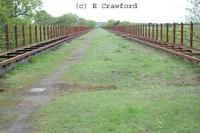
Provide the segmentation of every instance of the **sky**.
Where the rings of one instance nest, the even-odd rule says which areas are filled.
[[[83,18],[97,21],[98,22],[105,22],[111,19],[125,21],[145,23],[152,22],[156,23],[175,22],[185,22],[185,16],[187,13],[186,8],[190,6],[190,3],[186,0],[42,0],[43,2],[43,9],[47,11],[49,13],[54,16],[60,16],[66,13],[74,13]],[[102,3],[111,4],[118,4],[122,3],[127,4],[133,4],[137,3],[137,9],[102,9],[101,6]],[[87,7],[86,9],[77,9],[76,7],[77,3],[80,4],[85,3]],[[98,8],[97,9],[93,9],[92,7],[92,3],[96,3],[98,4]]]

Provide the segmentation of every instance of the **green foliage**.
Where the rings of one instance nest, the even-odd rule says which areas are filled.
[[[72,14],[72,13],[65,14],[59,17],[54,17],[47,13],[47,12],[43,10],[38,12],[37,13],[34,18],[35,22],[35,24],[44,25],[52,25],[73,26],[92,26],[92,27],[96,26],[96,22],[91,20],[87,20],[83,18],[79,18],[76,14]]]
[[[51,25],[55,24],[56,18],[52,16],[44,10],[40,10],[42,11],[38,11],[34,17],[34,21],[36,24],[43,25]]]
[[[40,10],[42,4],[41,0],[0,0],[0,19],[1,24],[9,23],[9,24],[27,23],[27,22],[31,23],[31,20],[34,14],[39,10]]]
[[[87,20],[83,18],[79,18],[78,26],[79,25],[84,26],[88,26],[95,27],[96,26],[96,22],[92,20]]]
[[[125,25],[129,25],[133,23],[127,21],[123,21],[117,20],[118,21],[114,20],[109,20],[103,25],[108,26],[116,26]]]
[[[189,0],[192,5],[192,7],[188,8],[187,9],[187,10],[189,14],[189,15],[186,16],[187,21],[189,21],[190,23],[190,21],[198,23],[200,23],[200,0]]]
[[[57,25],[70,26],[77,25],[78,23],[78,21],[79,17],[77,15],[70,13],[66,14],[65,14],[57,18],[55,19],[57,19],[56,22]]]

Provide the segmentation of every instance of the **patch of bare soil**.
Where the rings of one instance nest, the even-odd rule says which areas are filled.
[[[90,87],[82,87],[68,84],[66,81],[59,80],[62,75],[69,67],[71,65],[78,62],[82,57],[86,49],[94,35],[93,33],[88,33],[88,35],[82,42],[79,47],[75,49],[75,50],[70,57],[70,58],[63,62],[63,64],[50,75],[42,80],[40,82],[35,84],[26,91],[21,94],[22,99],[15,109],[10,111],[16,116],[14,120],[10,123],[6,123],[3,125],[7,125],[5,129],[0,129],[0,133],[31,133],[35,131],[32,131],[32,123],[29,118],[30,118],[31,113],[37,111],[43,106],[54,99],[56,95],[62,94],[62,92],[68,91],[72,91],[74,87],[75,88],[83,89],[87,88],[89,91],[95,88],[97,89],[106,88],[102,86]],[[4,128],[1,125],[0,128]]]
[[[98,91],[108,89],[109,90],[113,90],[117,89],[117,86],[113,85],[80,85],[75,84],[71,85],[73,86],[69,91],[69,92],[73,92],[86,91]]]

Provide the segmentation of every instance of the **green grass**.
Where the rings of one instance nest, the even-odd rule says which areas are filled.
[[[72,84],[79,86],[84,86],[92,88],[92,90],[67,93],[57,97],[54,101],[43,108],[39,113],[33,114],[35,125],[34,127],[36,132],[46,133],[53,132],[60,133],[64,132],[75,133],[106,133],[110,132],[117,133],[129,133],[148,132],[152,133],[159,132],[175,132],[179,133],[194,132],[200,132],[200,103],[200,83],[199,79],[200,75],[200,69],[199,65],[187,62],[179,58],[176,58],[163,52],[147,47],[144,45],[135,43],[114,35],[103,30],[96,30],[96,36],[92,41],[84,56],[80,62],[71,66],[70,69],[63,74],[63,79]]]
[[[5,109],[14,107],[19,101],[21,99],[20,95],[22,95],[22,94],[25,89],[29,89],[35,82],[37,82],[42,79],[46,76],[51,73],[65,60],[69,57],[74,50],[80,43],[84,37],[85,36],[83,36],[78,39],[74,40],[70,43],[66,43],[62,46],[59,49],[43,53],[39,55],[33,57],[28,63],[19,65],[12,71],[6,74],[5,75],[4,77],[0,79],[0,89],[5,91],[1,92],[0,93],[0,108]],[[0,114],[0,123],[5,123],[5,121],[12,120],[13,116],[8,115],[8,116]]]

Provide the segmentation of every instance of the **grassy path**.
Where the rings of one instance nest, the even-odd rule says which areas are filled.
[[[145,45],[134,43],[100,29],[95,31],[96,35],[91,42],[89,47],[79,63],[73,65],[63,74],[62,79],[71,84],[72,91],[65,93],[61,96],[57,97],[53,102],[42,108],[40,112],[33,114],[33,119],[35,122],[35,132],[47,133],[52,132],[61,133],[65,132],[78,133],[106,133],[111,132],[116,133],[161,132],[200,132],[200,103],[200,69],[199,65],[193,64],[171,56],[162,52],[145,46]]]

